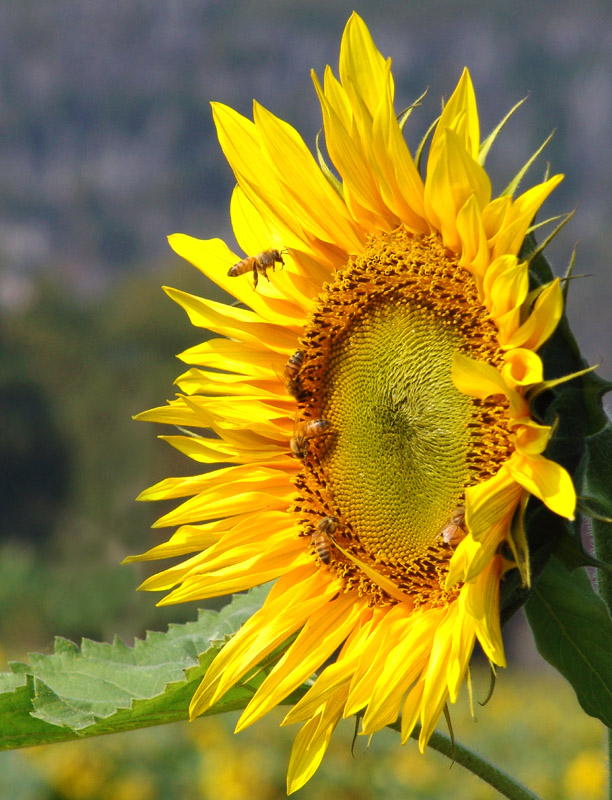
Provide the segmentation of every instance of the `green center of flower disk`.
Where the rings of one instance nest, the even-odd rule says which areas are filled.
[[[461,515],[466,487],[492,476],[511,453],[505,400],[499,396],[482,401],[460,393],[452,383],[451,368],[455,351],[498,366],[502,362],[495,327],[479,300],[473,278],[442,245],[436,236],[414,237],[402,228],[377,237],[326,286],[303,339],[304,360],[299,376],[298,422],[321,418],[330,422],[325,434],[310,439],[296,484],[300,494],[294,509],[301,515],[305,536],[321,530],[321,519],[332,518],[328,568],[345,578],[345,586],[368,593],[376,604],[390,601],[384,588],[389,580],[416,604],[445,602],[444,577],[454,548],[465,532]]]

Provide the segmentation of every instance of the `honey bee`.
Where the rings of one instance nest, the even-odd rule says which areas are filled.
[[[452,512],[449,520],[441,530],[439,535],[446,544],[452,544],[460,537],[461,533],[465,533],[465,508],[462,506],[457,506]]]
[[[299,378],[299,373],[303,363],[305,354],[303,350],[298,350],[292,354],[287,362],[285,369],[285,385],[288,393],[297,398],[301,394],[302,388]]]
[[[335,531],[339,524],[338,518],[330,516],[324,516],[318,522],[312,536],[312,543],[322,563],[329,566],[331,558],[331,541],[330,537]]]
[[[317,437],[330,433],[331,424],[328,420],[322,419],[315,419],[296,423],[294,434],[290,441],[290,447],[294,456],[301,459],[305,457],[310,440]]]
[[[284,261],[280,250],[276,249],[263,251],[254,256],[249,256],[234,264],[228,271],[228,276],[235,277],[247,273],[250,269],[253,272],[254,288],[257,287],[259,274],[264,275],[269,282],[267,271],[270,267],[274,272],[277,261],[284,266]]]

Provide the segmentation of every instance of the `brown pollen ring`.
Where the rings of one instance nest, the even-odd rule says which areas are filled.
[[[435,236],[414,236],[402,227],[373,237],[362,254],[354,258],[324,287],[300,344],[304,356],[299,372],[298,425],[313,419],[328,419],[332,433],[310,441],[295,483],[298,495],[292,508],[302,520],[304,536],[312,536],[322,518],[331,516],[339,521],[330,539],[329,569],[343,578],[345,590],[355,589],[377,605],[398,601],[385,588],[390,582],[417,607],[447,604],[454,595],[443,589],[449,560],[466,530],[458,525],[452,538],[442,534],[464,505],[464,489],[494,475],[513,451],[506,398],[501,395],[480,400],[458,393],[449,374],[453,353],[458,351],[499,368],[503,362],[495,325],[480,301],[474,280]]]

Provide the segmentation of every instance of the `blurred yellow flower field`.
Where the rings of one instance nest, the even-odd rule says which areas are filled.
[[[255,727],[234,736],[233,729],[237,715],[227,715],[133,733],[2,754],[0,765],[0,796],[18,800],[155,800],[270,800],[285,796],[285,771],[292,740],[291,733],[278,726],[283,712],[280,708]],[[452,711],[456,739],[505,767],[532,790],[548,800],[602,800],[605,796],[604,730],[598,721],[583,714],[569,686],[553,672],[531,674],[517,672],[499,675],[497,687],[480,722],[471,720],[465,691]],[[497,792],[466,771],[431,750],[423,758],[412,740],[403,748],[397,748],[397,733],[383,730],[367,748],[367,737],[359,737],[352,753],[353,721],[341,724],[318,774],[297,796],[306,800],[332,797],[336,800],[373,800],[381,797],[425,800],[450,797],[491,800]],[[486,696],[488,677],[484,671],[475,681],[476,698]]]

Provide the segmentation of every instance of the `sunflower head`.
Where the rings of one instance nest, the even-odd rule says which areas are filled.
[[[338,79],[328,67],[321,82],[313,76],[322,111],[326,147],[332,167],[316,160],[293,128],[255,102],[252,122],[219,103],[212,106],[220,143],[237,179],[230,215],[242,257],[217,239],[204,241],[178,234],[169,239],[172,247],[238,300],[230,306],[168,289],[193,322],[220,335],[180,355],[191,367],[176,380],[181,393],[166,405],[139,416],[182,428],[167,440],[196,461],[216,467],[200,475],[165,480],[143,493],[143,499],[188,498],[156,524],[179,527],[170,540],[137,558],[191,557],[146,581],[143,588],[169,591],[164,604],[223,595],[276,579],[264,605],[214,659],[191,703],[193,718],[207,710],[232,686],[285,643],[284,653],[244,710],[238,729],[256,720],[314,675],[312,686],[284,720],[301,723],[289,767],[288,790],[295,791],[314,773],[339,718],[360,713],[363,733],[370,734],[401,717],[403,742],[421,722],[420,746],[423,750],[446,703],[455,701],[477,639],[492,664],[505,665],[500,629],[500,582],[509,571],[528,587],[532,573],[522,520],[528,498],[535,497],[553,514],[572,519],[577,498],[566,468],[547,455],[554,425],[534,413],[534,398],[548,388],[539,351],[555,330],[564,309],[560,282],[550,277],[530,286],[529,261],[521,251],[538,209],[563,176],[554,176],[513,197],[513,189],[495,197],[483,163],[493,138],[481,142],[475,94],[467,69],[445,105],[426,146],[411,154],[394,109],[394,84],[389,62],[378,52],[362,19],[353,13],[342,38]]]

